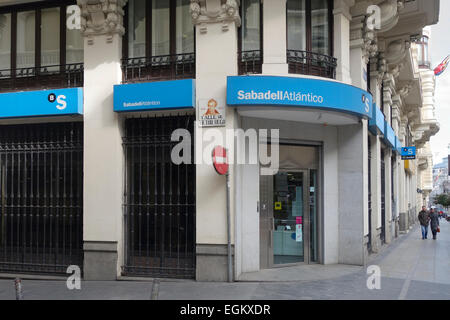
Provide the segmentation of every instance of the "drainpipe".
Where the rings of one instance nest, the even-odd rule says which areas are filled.
[[[230,183],[229,172],[227,172],[226,175],[226,199],[227,205],[226,203],[227,209],[227,244],[228,248],[227,252],[228,256],[228,282],[232,282],[233,281],[232,272],[232,264],[231,243],[231,227],[230,206]]]

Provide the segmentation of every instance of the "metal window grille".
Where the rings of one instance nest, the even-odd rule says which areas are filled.
[[[24,273],[46,273],[65,274],[68,265],[77,265],[82,269],[83,259],[82,243],[83,201],[83,123],[71,123],[14,125],[0,126],[0,211],[0,272]]]
[[[371,153],[371,140],[369,135],[368,140],[368,241],[367,246],[368,252],[372,252],[372,242],[371,244],[372,238],[372,231],[371,233],[372,225],[371,217],[372,213],[371,184],[371,158],[372,160]]]
[[[383,149],[381,152],[381,232],[380,237],[383,244],[385,240],[385,188],[385,162],[384,160],[385,154]]]
[[[396,221],[395,220],[397,216],[396,207],[396,203],[394,189],[394,168],[396,164],[396,158],[395,154],[394,154],[391,159],[391,195],[392,213],[392,221]]]
[[[171,141],[171,134],[175,129],[182,128],[187,129],[192,138],[191,155],[193,155],[193,132],[194,116],[173,116],[169,117],[137,118],[126,119],[125,126],[124,148],[126,168],[125,173],[124,219],[125,239],[125,263],[123,267],[123,275],[136,275],[179,278],[195,278],[195,164],[174,164],[171,159],[171,150],[179,141]]]

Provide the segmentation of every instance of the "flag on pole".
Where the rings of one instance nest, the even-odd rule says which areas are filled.
[[[448,65],[450,61],[450,55],[448,55],[434,70],[435,75],[438,76],[442,74],[444,72]]]

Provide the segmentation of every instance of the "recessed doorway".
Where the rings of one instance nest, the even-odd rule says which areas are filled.
[[[317,263],[319,259],[319,208],[318,203],[320,186],[319,185],[319,147],[314,146],[280,145],[280,168],[277,174],[270,176],[260,176],[260,199],[261,203],[260,218],[260,254],[261,268],[267,268],[302,263]]]

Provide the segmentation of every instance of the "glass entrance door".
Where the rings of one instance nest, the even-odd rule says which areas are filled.
[[[277,265],[303,262],[308,263],[317,262],[318,257],[317,206],[317,170],[280,170],[273,178],[273,229],[272,233],[273,253],[273,264]]]
[[[319,262],[319,210],[318,206],[319,184],[320,180],[318,174],[319,170],[318,147],[289,145],[280,145],[280,168],[277,174],[272,176],[260,175],[260,264],[262,269],[298,263],[314,263]]]
[[[304,171],[281,171],[274,176],[273,201],[274,205],[273,216],[274,220],[273,241],[273,264],[278,264],[305,262],[305,239],[304,234],[306,230],[304,227],[308,201],[307,194],[307,173]]]

